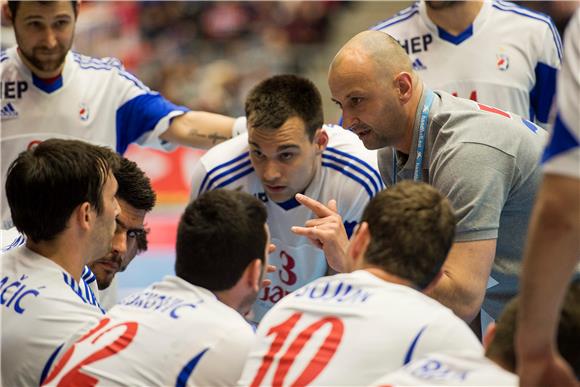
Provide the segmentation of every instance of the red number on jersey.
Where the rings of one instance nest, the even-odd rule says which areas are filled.
[[[308,385],[320,374],[330,361],[335,353],[342,339],[344,331],[344,325],[341,320],[335,317],[329,316],[316,321],[300,332],[280,359],[277,366],[272,383],[273,386],[283,386],[284,380],[299,354],[315,332],[327,324],[331,324],[331,330],[318,350],[305,369],[290,386],[303,386]],[[265,376],[273,362],[275,355],[279,352],[291,331],[300,319],[303,313],[294,313],[289,319],[278,325],[271,328],[267,334],[269,336],[275,333],[276,336],[270,347],[269,351],[263,358],[262,362],[254,379],[251,384],[252,387],[257,387],[261,385]]]
[[[295,262],[294,258],[284,251],[280,251],[280,258],[282,261],[282,270],[277,271],[279,272],[280,280],[285,284],[290,285],[294,285],[297,281],[297,275],[292,270],[295,266]],[[284,260],[286,261],[284,264]]]
[[[81,367],[114,355],[126,348],[133,341],[138,329],[138,324],[135,322],[124,322],[109,327],[105,329],[110,320],[109,318],[103,318],[96,327],[91,330],[77,341],[64,355],[57,365],[44,382],[43,385],[50,383],[63,369],[71,358],[77,345],[93,337],[89,344],[94,344],[105,334],[118,327],[125,327],[124,331],[116,340],[90,355],[85,358],[64,375],[56,386],[96,386],[99,381],[95,378],[81,372]]]

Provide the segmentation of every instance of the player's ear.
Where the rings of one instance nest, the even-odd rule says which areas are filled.
[[[349,271],[353,271],[357,266],[363,263],[364,257],[370,243],[371,237],[370,231],[367,222],[363,222],[357,225],[349,243],[347,254],[349,260],[348,265]]]
[[[487,350],[493,341],[497,330],[497,327],[495,322],[491,322],[488,326],[485,333],[483,337],[483,346],[485,350]]]
[[[74,220],[77,224],[78,222],[79,227],[84,230],[88,230],[91,228],[93,220],[93,215],[91,211],[91,204],[88,202],[84,202],[77,206],[70,218]]]
[[[328,134],[324,128],[319,128],[316,132],[314,138],[314,144],[316,145],[317,149],[317,153],[322,153],[326,148],[328,144],[329,139]]]
[[[4,19],[10,21],[10,24],[13,25],[13,16],[11,11],[9,7],[7,2],[5,2],[2,6],[2,15]]]
[[[245,281],[248,287],[249,287],[256,292],[260,291],[261,285],[263,266],[262,261],[258,258],[257,258],[250,262],[246,268],[244,275],[246,277]]]

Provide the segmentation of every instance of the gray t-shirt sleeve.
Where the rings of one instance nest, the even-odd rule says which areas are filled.
[[[460,143],[439,152],[431,163],[430,170],[435,172],[430,175],[430,183],[448,197],[455,211],[457,219],[455,242],[491,239],[497,239],[501,213],[508,196],[514,169],[514,158],[496,148],[478,143]]]

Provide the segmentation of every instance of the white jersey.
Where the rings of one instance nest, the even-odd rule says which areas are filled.
[[[95,306],[103,313],[105,313],[105,309],[100,305],[100,295],[97,284],[96,277],[89,267],[85,265],[82,272],[80,282],[78,283],[69,276],[69,280],[65,281],[81,298],[84,302]],[[2,240],[1,249],[1,253],[3,254],[26,243],[26,237],[14,227],[8,230],[0,230]]]
[[[409,287],[384,281],[364,270],[321,278],[284,298],[266,314],[258,327],[256,340],[245,365],[242,377],[238,384],[243,386],[300,385],[326,386],[337,385],[359,386],[369,384],[388,372],[396,370],[416,358],[434,351],[466,350],[478,354],[482,353],[481,345],[468,326],[448,309],[429,297]]]
[[[57,349],[79,330],[98,321],[102,315],[98,308],[86,302],[76,290],[80,288],[79,284],[55,262],[33,252],[24,245],[2,254],[1,261],[2,268],[0,286],[0,300],[2,305],[1,322],[1,379],[4,386],[34,386],[39,384],[57,353]]]
[[[254,337],[253,329],[238,312],[218,300],[214,294],[205,289],[191,284],[175,276],[167,276],[161,282],[154,284],[147,289],[126,298],[110,310],[102,320],[72,346],[51,371],[46,381],[46,385],[82,385],[91,382],[93,386],[232,386],[237,381]]]
[[[1,120],[2,129],[1,146],[1,160],[2,188],[5,182],[7,169],[16,156],[33,144],[53,137],[84,140],[95,144],[108,146],[122,154],[131,142],[152,146],[162,145],[158,136],[168,129],[171,118],[182,114],[187,109],[173,105],[157,93],[150,90],[131,74],[125,71],[119,61],[113,58],[95,59],[72,52],[68,52],[61,77],[49,84],[38,78],[23,64],[15,48],[0,52],[0,68],[2,85]],[[2,228],[8,228],[12,226],[5,194],[2,189]]]
[[[310,210],[292,199],[284,203],[276,203],[268,198],[259,177],[255,173],[250,161],[248,146],[248,137],[246,133],[216,146],[205,154],[195,168],[193,175],[192,197],[195,198],[204,192],[220,188],[237,189],[250,193],[263,201],[268,211],[268,223],[272,241],[277,248],[269,257],[269,263],[277,267],[277,272],[268,274],[273,283],[261,290],[249,319],[259,321],[266,311],[287,294],[318,278],[327,274],[328,267],[323,251],[315,247],[304,237],[296,235],[289,229],[293,226],[303,226],[305,222],[315,216]],[[322,155],[322,161],[304,194],[325,204],[331,199],[336,199],[339,211],[349,236],[361,217],[364,209],[369,200],[384,187],[377,168],[376,151],[368,151],[354,134],[337,126],[323,126],[329,136],[329,143]]]
[[[406,366],[375,381],[371,386],[389,386],[393,387],[402,386],[502,386],[517,387],[519,383],[518,376],[503,369],[487,358],[469,353],[458,352],[445,354],[434,353],[412,362]]]
[[[579,8],[569,23],[565,36],[564,64],[558,76],[558,91],[557,98],[558,112],[551,139],[544,155],[544,169],[545,173],[557,174],[580,178],[580,111],[578,104],[580,97],[580,11]]]
[[[485,1],[473,24],[457,36],[452,35],[432,22],[427,14],[425,1],[415,3],[372,28],[385,32],[397,39],[410,57],[414,68],[429,88],[443,90],[460,97],[468,98],[518,114],[545,127],[547,122],[555,91],[556,75],[561,63],[561,42],[557,30],[549,17],[505,1]]]

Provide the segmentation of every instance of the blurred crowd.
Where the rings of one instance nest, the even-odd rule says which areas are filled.
[[[74,49],[96,56],[116,56],[146,84],[176,103],[186,105],[190,108],[232,115],[242,114],[244,95],[258,81],[277,73],[304,73],[313,54],[323,46],[329,35],[330,20],[339,12],[343,12],[352,3],[332,1],[316,2],[310,1],[282,2],[83,2]]]

